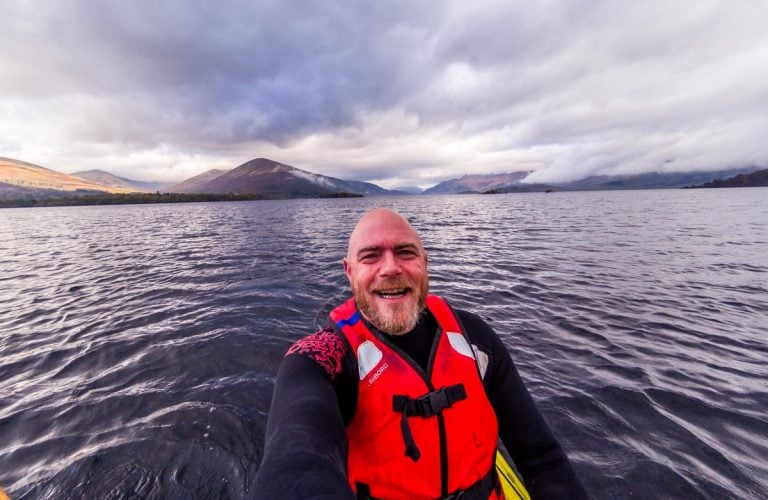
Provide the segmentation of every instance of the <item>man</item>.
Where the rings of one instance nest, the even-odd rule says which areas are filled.
[[[279,371],[266,432],[264,456],[256,481],[258,498],[502,498],[493,463],[499,436],[515,462],[533,498],[582,498],[587,497],[569,462],[525,388],[503,343],[483,320],[468,312],[452,309],[440,298],[428,295],[427,253],[418,234],[400,214],[387,209],[376,209],[364,215],[353,230],[343,263],[354,297],[331,312],[333,326],[297,341],[288,351]]]

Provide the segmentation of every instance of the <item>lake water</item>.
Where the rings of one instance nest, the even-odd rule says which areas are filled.
[[[380,204],[400,210],[422,233],[430,255],[431,290],[486,318],[503,338],[529,388],[594,498],[768,498],[768,188],[680,190],[267,201],[228,203],[8,209],[0,212],[0,486],[14,498],[242,498],[250,495],[261,458],[264,429],[277,367],[290,343],[325,323],[325,315],[349,293],[340,263],[350,229],[360,214]]]

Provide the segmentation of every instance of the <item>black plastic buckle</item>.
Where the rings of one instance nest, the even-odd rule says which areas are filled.
[[[403,412],[410,416],[419,416],[423,418],[428,418],[438,414],[445,409],[450,407],[456,402],[466,398],[466,392],[462,384],[458,384],[453,386],[443,387],[442,389],[430,392],[420,397],[413,399],[403,395],[395,395],[393,398],[393,410],[397,412]]]
[[[420,397],[413,401],[414,409],[416,414],[424,418],[430,417],[440,413],[444,409],[450,406],[448,398],[444,388],[440,390],[431,392]]]
[[[413,400],[412,401],[412,407],[414,410],[414,414],[415,414],[423,418],[427,418],[433,415],[431,407],[428,400],[426,396]]]
[[[429,404],[433,413],[438,414],[444,409],[450,406],[445,387],[439,391],[431,392],[427,395]]]

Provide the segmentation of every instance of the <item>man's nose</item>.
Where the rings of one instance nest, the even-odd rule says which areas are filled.
[[[382,258],[382,262],[380,270],[380,274],[383,276],[393,276],[401,274],[401,269],[400,264],[393,252],[385,252]]]

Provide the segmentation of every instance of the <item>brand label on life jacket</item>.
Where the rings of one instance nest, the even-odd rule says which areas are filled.
[[[378,379],[383,373],[383,372],[389,368],[389,366],[386,362],[381,365],[381,366],[370,378],[368,381],[369,386],[376,382]]]

